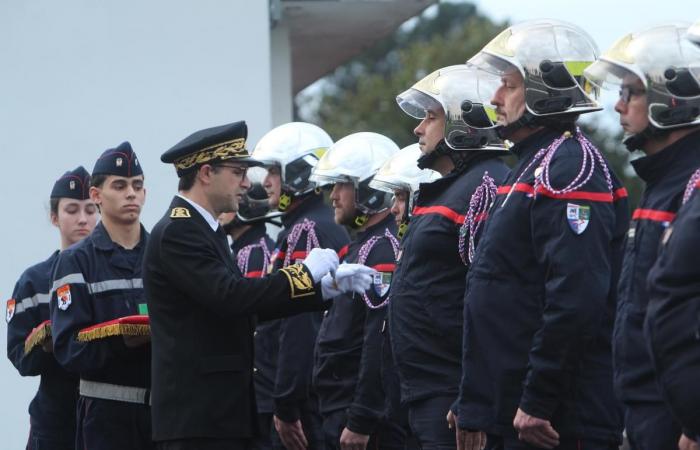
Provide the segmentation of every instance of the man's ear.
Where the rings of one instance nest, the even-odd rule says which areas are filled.
[[[210,164],[205,164],[197,169],[197,177],[200,181],[205,186],[210,184],[211,175],[214,169]]]
[[[89,189],[89,196],[92,201],[97,205],[99,206],[101,203],[101,189],[97,187],[93,186],[92,185]]]

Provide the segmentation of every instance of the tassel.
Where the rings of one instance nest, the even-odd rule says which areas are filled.
[[[24,345],[24,351],[25,355],[30,353],[34,348],[42,344],[47,339],[51,337],[51,320],[46,320],[33,329],[31,333],[26,337]]]

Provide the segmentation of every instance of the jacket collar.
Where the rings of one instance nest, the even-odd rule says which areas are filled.
[[[657,153],[639,158],[631,162],[636,173],[647,183],[653,183],[663,178],[669,174],[684,168],[695,169],[696,162],[700,151],[700,129],[685,136]]]

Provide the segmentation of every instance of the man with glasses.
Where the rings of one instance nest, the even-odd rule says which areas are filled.
[[[233,259],[225,232],[216,219],[221,213],[237,211],[240,199],[250,184],[246,176],[247,167],[260,164],[250,157],[246,149],[247,126],[243,121],[195,132],[160,156],[163,162],[174,164],[179,178],[179,190],[165,215],[154,228],[144,263],[144,285],[147,292],[153,345],[152,374],[153,438],[160,449],[245,449],[259,432],[253,378],[253,335],[257,319],[265,320],[325,308],[321,293],[333,282],[328,276],[320,287],[321,279],[339,265],[336,251],[316,248],[300,261],[263,278],[244,278]]]
[[[654,373],[654,367],[643,336],[643,326],[649,300],[647,276],[657,258],[660,239],[679,209],[687,182],[694,170],[700,166],[700,88],[689,72],[689,64],[700,61],[700,51],[683,38],[687,27],[668,23],[625,35],[595,63],[585,70],[588,80],[600,87],[619,87],[620,97],[615,106],[625,133],[624,142],[630,151],[641,150],[646,155],[631,162],[633,168],[646,184],[640,203],[634,211],[626,242],[623,267],[618,290],[619,295],[613,342],[616,394],[624,402],[626,431],[632,449],[661,449],[677,447],[681,428],[663,400]]]

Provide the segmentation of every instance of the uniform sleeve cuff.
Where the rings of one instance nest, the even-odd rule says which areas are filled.
[[[378,423],[378,419],[374,418],[364,417],[356,415],[358,414],[349,413],[346,427],[352,432],[364,435],[370,435],[376,430]]]
[[[531,416],[541,419],[550,420],[557,405],[556,400],[553,400],[538,398],[530,391],[526,388],[522,395],[519,407],[522,411]]]
[[[295,422],[300,419],[300,412],[298,407],[291,405],[285,405],[275,402],[275,408],[274,415],[278,417],[281,420],[285,422],[291,423]]]

